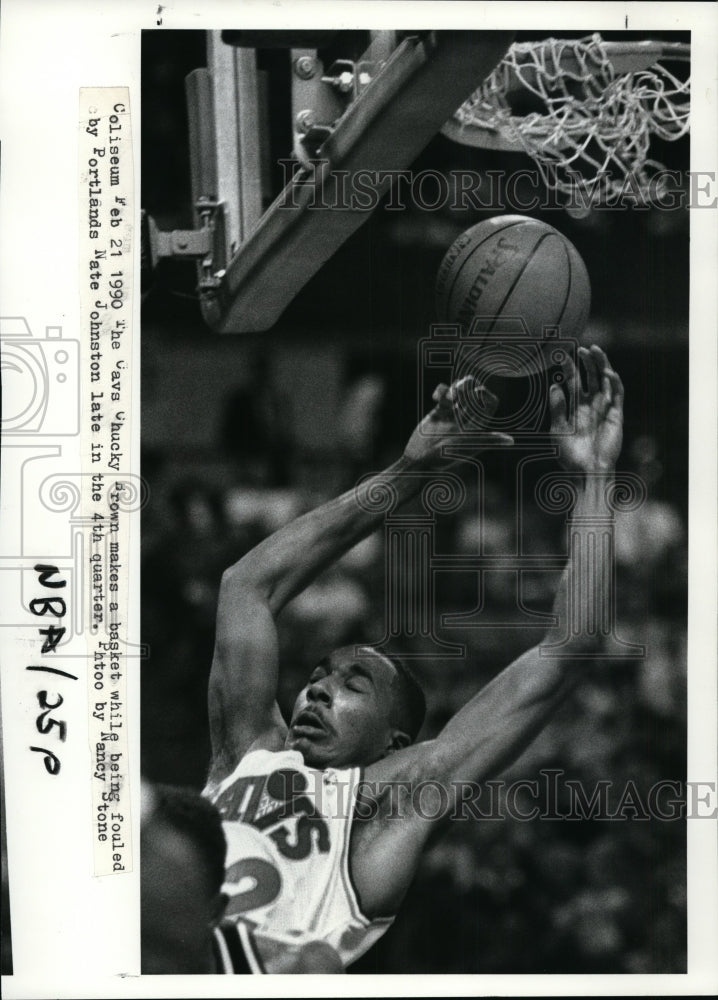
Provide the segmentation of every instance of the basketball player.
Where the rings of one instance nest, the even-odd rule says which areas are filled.
[[[585,670],[584,660],[600,652],[596,637],[585,630],[590,606],[609,595],[598,592],[610,577],[607,553],[597,546],[595,572],[575,586],[566,567],[553,606],[563,634],[570,636],[556,657],[548,646],[529,649],[468,702],[433,740],[415,743],[424,715],[424,697],[406,668],[372,646],[334,649],[317,664],[296,700],[288,726],[275,701],[278,681],[277,615],[318,574],[377,527],[382,517],[360,498],[384,483],[404,502],[419,491],[423,475],[442,468],[441,448],[459,434],[469,391],[481,393],[485,413],[492,416],[498,401],[469,378],[434,391],[435,407],[414,431],[400,460],[363,485],[303,516],[262,542],[223,575],[219,600],[215,652],[210,676],[209,707],[213,758],[205,792],[223,816],[228,845],[225,891],[229,897],[227,915],[252,920],[257,936],[277,945],[313,936],[331,944],[347,965],[364,952],[391,923],[410,884],[430,835],[460,803],[462,785],[491,778],[520,756]],[[550,386],[551,427],[560,462],[579,483],[572,531],[587,539],[587,518],[601,517],[622,437],[623,386],[601,349],[579,349],[579,371],[571,360],[565,361],[563,385]],[[450,809],[436,809],[429,794],[416,798],[415,788],[428,780],[435,786],[424,791],[448,798]],[[509,436],[487,432],[486,442],[512,444]],[[570,606],[572,629],[565,629]]]
[[[162,785],[142,783],[141,858],[142,974],[190,974],[335,973],[344,971],[338,955],[327,943],[316,941],[298,943],[281,949],[262,947],[245,921],[222,919],[227,898],[222,893],[226,855],[226,842],[220,817],[216,809],[192,789]]]

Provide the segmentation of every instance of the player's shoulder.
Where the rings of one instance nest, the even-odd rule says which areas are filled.
[[[428,779],[436,776],[435,766],[437,754],[442,751],[436,740],[426,740],[400,749],[364,768],[363,781],[368,784],[380,785],[384,783],[404,781],[419,781]]]
[[[247,766],[269,768],[286,752],[280,733],[271,732],[256,739],[240,754],[233,753],[217,754],[213,757],[203,794],[212,800],[222,789],[248,773]]]
[[[436,756],[441,749],[436,741],[430,740],[415,744],[397,751],[365,768],[357,788],[356,817],[364,828],[382,826],[385,819],[395,820],[400,817],[407,820],[417,819],[416,804],[423,788],[428,783],[436,783],[437,775],[441,773]],[[359,836],[373,836],[367,831]]]

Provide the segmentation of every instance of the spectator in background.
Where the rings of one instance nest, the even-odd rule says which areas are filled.
[[[337,435],[340,447],[346,456],[355,477],[364,472],[373,460],[375,448],[381,425],[381,415],[387,393],[385,381],[379,375],[368,373],[355,379],[345,391],[344,398],[338,420]]]
[[[235,389],[226,403],[221,432],[222,449],[241,469],[247,484],[257,486],[282,487],[287,485],[288,453],[292,446],[292,436],[287,424],[288,406],[276,388],[269,369],[269,359],[264,351],[258,351],[249,363],[250,371],[244,383]]]

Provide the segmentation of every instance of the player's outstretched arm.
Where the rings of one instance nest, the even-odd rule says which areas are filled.
[[[606,591],[611,579],[610,552],[598,545],[593,548],[595,563],[592,568],[569,560],[562,576],[553,606],[564,641],[557,648],[555,630],[550,629],[543,644],[530,649],[496,677],[450,721],[428,751],[433,756],[427,765],[435,778],[481,780],[496,774],[518,757],[546,723],[561,700],[585,672],[585,660],[601,653],[603,637],[593,625],[595,608],[610,597]],[[556,385],[551,388],[552,428],[563,468],[584,475],[577,485],[578,496],[572,515],[573,550],[586,553],[595,520],[609,515],[607,496],[622,441],[623,387],[602,349],[595,347],[578,350],[585,377],[585,387],[572,361],[565,362],[563,387]]]
[[[431,830],[436,824],[414,812],[412,793],[418,782],[440,782],[448,797],[449,809],[424,804],[425,811],[440,818],[450,815],[461,794],[461,783],[482,781],[496,775],[517,758],[543,728],[553,712],[585,670],[585,657],[600,653],[600,637],[586,625],[595,602],[608,596],[600,591],[610,578],[609,554],[596,547],[594,572],[582,575],[580,587],[570,561],[557,590],[554,609],[564,632],[569,621],[569,640],[561,646],[561,656],[551,655],[552,630],[546,635],[547,645],[534,647],[517,659],[474,697],[451,719],[436,739],[404,748],[365,769],[367,796],[378,810],[377,819],[367,825],[363,850],[353,856],[352,871],[368,917],[395,913],[412,878]],[[588,521],[606,514],[606,493],[621,446],[623,393],[621,381],[599,348],[579,351],[586,378],[585,389],[572,362],[566,363],[564,385],[551,390],[552,425],[562,466],[583,476],[573,514],[573,534],[585,535],[592,530]]]
[[[456,438],[462,406],[466,411],[466,393],[481,393],[481,410],[490,418],[498,400],[468,377],[450,386],[439,386],[434,394],[436,406],[420,423],[408,442],[402,457],[385,471],[287,525],[262,542],[223,574],[219,597],[214,658],[210,677],[209,708],[213,758],[210,782],[215,783],[231,772],[250,748],[280,749],[287,732],[276,702],[278,678],[278,646],[275,619],[284,606],[326,568],[380,525],[383,514],[366,501],[379,486],[393,489],[400,504],[417,494],[423,480],[412,472],[429,472],[447,463],[441,458],[443,445]],[[512,443],[508,435],[486,432],[486,444]]]

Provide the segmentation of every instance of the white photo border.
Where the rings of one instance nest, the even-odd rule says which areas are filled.
[[[129,87],[135,172],[135,224],[139,233],[140,32],[146,30],[308,26],[502,28],[588,30],[692,30],[692,91],[691,170],[710,173],[716,194],[717,162],[715,65],[718,54],[718,15],[713,3],[518,3],[249,0],[231,6],[216,0],[180,0],[164,5],[134,0],[115,5],[68,0],[3,0],[0,27],[2,175],[0,179],[0,313],[25,318],[34,338],[60,328],[65,339],[76,340],[80,328],[78,182],[78,104],[80,87]],[[139,866],[122,876],[93,878],[89,801],[86,783],[88,749],[78,731],[67,760],[76,777],[65,799],[48,788],[37,768],[29,768],[25,750],[28,719],[15,673],[27,650],[27,629],[2,628],[2,697],[14,974],[2,981],[7,998],[72,997],[234,997],[239,986],[227,977],[139,977]],[[691,213],[690,353],[688,779],[716,784],[716,736],[717,476],[714,437],[717,420],[718,352],[715,277],[718,267],[718,208]],[[718,977],[718,824],[694,819],[688,823],[688,975],[382,977],[353,976],[331,986],[314,976],[287,984],[280,978],[256,978],[240,987],[252,996],[317,995],[328,988],[347,996],[685,994],[713,993]],[[139,677],[128,680],[133,842],[139,845]],[[130,538],[130,637],[139,642],[139,538],[136,530]],[[3,475],[2,518],[9,524],[22,499]],[[79,468],[79,440],[70,436],[46,443]],[[139,374],[139,293],[133,305],[133,368]],[[139,417],[132,422],[132,469],[139,467]],[[132,408],[139,415],[139,380],[134,378]],[[135,287],[139,290],[139,254],[135,252]],[[17,600],[3,584],[1,598]]]

